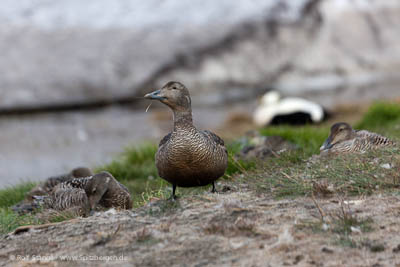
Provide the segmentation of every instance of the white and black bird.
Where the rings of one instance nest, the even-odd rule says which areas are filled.
[[[310,123],[318,123],[327,118],[328,114],[321,105],[305,99],[294,97],[281,98],[279,92],[275,91],[268,91],[261,99],[260,104],[254,112],[253,119],[256,125],[261,126],[281,124],[287,124],[298,125]]]

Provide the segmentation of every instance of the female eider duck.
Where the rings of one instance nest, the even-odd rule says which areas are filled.
[[[76,178],[61,183],[55,186],[48,196],[42,197],[35,197],[39,200],[43,200],[43,207],[58,210],[68,210],[72,209],[77,210],[80,214],[87,215],[99,205],[107,208],[112,207],[124,209],[132,209],[132,200],[129,191],[117,181],[110,173],[104,171],[89,177]]]
[[[261,99],[260,104],[255,111],[253,118],[254,123],[259,126],[283,124],[292,124],[297,125],[311,123],[317,123],[322,121],[328,117],[328,113],[320,105],[305,99],[295,97],[281,98],[280,94],[276,91],[269,91]]]
[[[175,192],[177,186],[182,187],[189,187],[202,186],[212,184],[212,192],[215,192],[215,182],[219,177],[223,176],[227,167],[228,158],[228,154],[222,139],[215,134],[207,130],[201,131],[195,128],[192,121],[191,99],[187,88],[181,83],[171,81],[164,85],[161,89],[145,95],[146,99],[158,100],[169,107],[173,111],[174,125],[173,130],[160,141],[158,150],[155,157],[155,161],[159,176],[172,184],[173,190],[171,198],[176,199]]]
[[[69,181],[75,178],[79,178],[92,176],[93,172],[89,168],[85,167],[76,167],[72,171],[68,173],[50,177],[43,182],[39,184],[32,189],[28,192],[23,200],[12,207],[12,210],[21,214],[28,213],[33,211],[39,207],[34,201],[34,197],[43,196],[49,195],[55,186],[63,182]]]
[[[76,178],[80,178],[93,176],[93,174],[92,170],[86,167],[78,167],[73,169],[70,173],[65,174],[56,176],[54,176],[47,178],[42,187],[47,193],[51,192],[54,187],[59,184],[73,179]]]
[[[321,153],[336,153],[359,152],[364,152],[368,150],[386,146],[391,146],[396,144],[387,138],[376,133],[371,132],[364,130],[354,130],[349,124],[344,122],[336,123],[331,127],[329,136],[324,143],[320,148]]]

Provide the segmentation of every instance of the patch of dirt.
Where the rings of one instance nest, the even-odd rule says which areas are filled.
[[[80,218],[53,224],[37,226],[4,236],[0,242],[0,252],[1,266],[29,266],[34,265],[59,266],[71,266],[71,259],[76,264],[87,266],[112,266],[116,265],[137,266],[400,266],[400,225],[398,221],[400,213],[400,196],[386,194],[344,199],[356,218],[372,218],[371,231],[365,232],[357,230],[346,236],[352,241],[353,247],[336,242],[341,234],[314,227],[320,224],[320,209],[326,213],[340,211],[340,205],[337,198],[317,199],[318,209],[312,198],[276,200],[267,195],[258,195],[252,191],[246,190],[237,191],[235,184],[229,192],[215,194],[210,193],[182,198],[175,202],[160,200],[154,201],[139,209],[131,211],[114,211],[100,212],[88,218]]]

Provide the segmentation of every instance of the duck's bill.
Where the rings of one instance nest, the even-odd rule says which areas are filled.
[[[331,143],[331,139],[330,137],[327,139],[326,140],[320,148],[320,152],[321,151],[332,148],[333,145]]]
[[[151,93],[146,94],[144,97],[144,98],[149,99],[158,100],[162,100],[166,99],[165,97],[161,95],[161,90],[157,90]]]

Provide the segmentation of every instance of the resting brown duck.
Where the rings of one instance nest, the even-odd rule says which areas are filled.
[[[368,150],[377,148],[382,147],[395,145],[395,143],[382,135],[364,130],[354,130],[349,124],[344,122],[336,123],[331,127],[330,135],[321,147],[320,146],[321,153],[336,153],[359,152],[364,152]]]
[[[34,197],[37,199],[43,201],[43,207],[58,210],[67,210],[74,209],[80,214],[87,215],[92,211],[96,209],[97,205],[107,208],[114,207],[124,209],[132,209],[132,200],[129,191],[113,177],[110,173],[104,171],[89,177],[76,178],[57,184],[50,193],[49,195],[42,197]]]
[[[50,194],[54,187],[59,184],[73,179],[75,178],[88,177],[93,175],[93,172],[89,168],[85,167],[77,167],[72,170],[68,173],[50,177],[30,190],[22,201],[12,207],[12,210],[21,214],[28,213],[33,211],[38,208],[39,208],[34,201],[34,196],[44,196]]]
[[[158,150],[156,154],[155,161],[159,176],[171,183],[173,187],[172,198],[175,199],[175,191],[177,186],[184,187],[189,187],[202,186],[212,184],[213,188],[211,192],[215,192],[215,182],[219,177],[223,176],[227,167],[228,155],[223,140],[215,134],[209,131],[200,131],[193,125],[190,94],[187,88],[182,84],[178,82],[169,82],[160,89],[144,96],[148,99],[158,100],[173,110],[174,126],[173,130],[160,141]]]
[[[75,168],[69,173],[61,175],[49,177],[44,183],[41,187],[48,193],[58,184],[71,180],[75,178],[80,178],[93,176],[93,174],[92,170],[86,167],[79,167]]]

